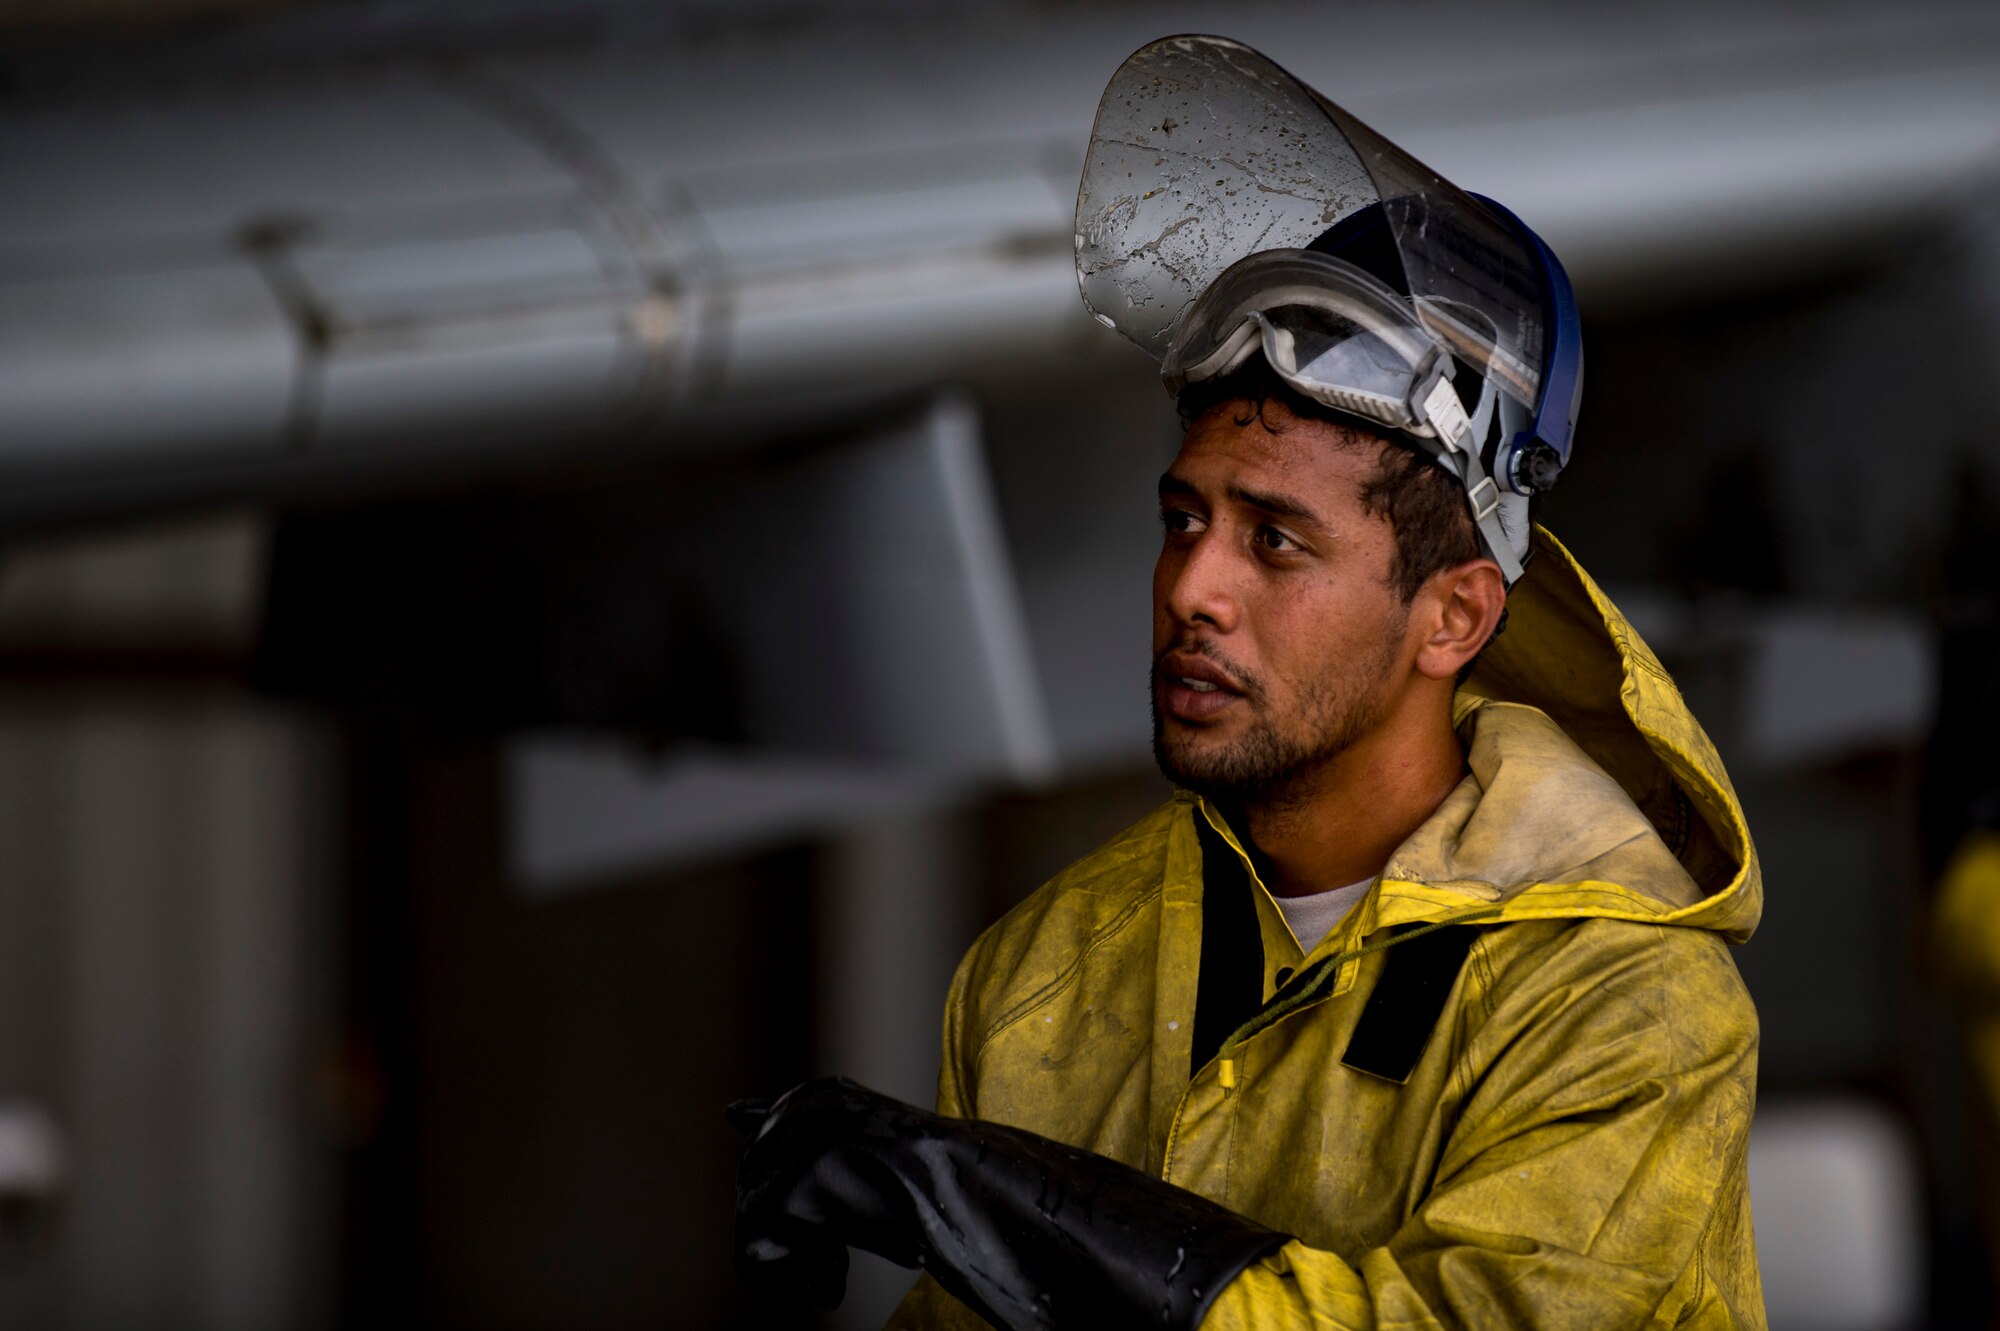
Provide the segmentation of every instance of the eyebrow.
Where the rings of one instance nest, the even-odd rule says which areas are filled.
[[[1285,518],[1326,530],[1329,526],[1316,511],[1300,500],[1278,493],[1256,490],[1232,483],[1225,492],[1230,499],[1274,516]],[[1160,475],[1158,487],[1161,497],[1171,495],[1199,498],[1199,491],[1190,483],[1170,472]]]

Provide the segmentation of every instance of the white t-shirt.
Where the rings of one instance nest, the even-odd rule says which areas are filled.
[[[1343,887],[1299,897],[1272,897],[1304,952],[1309,954],[1344,918],[1351,908],[1364,896],[1373,883],[1372,878]]]

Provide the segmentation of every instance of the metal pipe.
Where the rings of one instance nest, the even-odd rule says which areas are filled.
[[[1076,162],[1104,71],[1176,15],[1038,16],[1035,30],[987,26],[555,51],[271,72],[249,86],[205,86],[0,117],[0,177],[16,184],[0,226],[0,467],[13,519],[83,507],[115,489],[131,503],[306,476],[414,469],[452,449],[456,465],[575,430],[671,433],[686,412],[737,403],[809,419],[825,391],[861,393],[980,373],[1052,347],[1092,348],[1100,334],[1077,315],[1068,253]],[[1502,20],[1478,5],[1412,22],[1396,7],[1368,8],[1333,30],[1293,9],[1246,9],[1236,28],[1380,123],[1450,176],[1505,198],[1566,253],[1582,288],[1720,253],[1788,254],[1948,204],[1969,179],[1991,179],[2000,123],[2000,19],[1980,9],[1934,5],[1810,15],[1811,32],[1724,7],[1668,18]]]

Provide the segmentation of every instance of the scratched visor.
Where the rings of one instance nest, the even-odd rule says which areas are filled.
[[[1338,374],[1353,368],[1355,403],[1374,403],[1402,383],[1404,416],[1414,388],[1431,374],[1430,347],[1441,348],[1467,412],[1496,399],[1531,411],[1537,401],[1547,331],[1542,270],[1514,231],[1485,207],[1247,46],[1223,38],[1185,35],[1151,43],[1130,57],[1113,76],[1100,103],[1079,191],[1075,235],[1079,290],[1093,315],[1163,362],[1170,390],[1212,375],[1218,346],[1267,345],[1267,357],[1308,338],[1329,406],[1339,397]],[[1301,250],[1334,261],[1317,269],[1333,294],[1325,301],[1261,300],[1252,288],[1259,279],[1295,288],[1315,279]],[[1287,251],[1287,260],[1239,270],[1239,261],[1269,251]],[[1362,339],[1343,356],[1335,338],[1343,326]],[[1355,412],[1386,425],[1396,409]],[[1232,275],[1228,290],[1203,297],[1226,271]]]

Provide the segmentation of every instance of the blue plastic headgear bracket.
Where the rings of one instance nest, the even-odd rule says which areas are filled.
[[[1568,464],[1581,395],[1583,358],[1580,317],[1567,273],[1557,256],[1538,235],[1505,206],[1488,197],[1474,193],[1473,197],[1507,223],[1538,259],[1544,283],[1544,297],[1552,328],[1542,370],[1540,390],[1531,429],[1516,435],[1495,463],[1495,475],[1512,490],[1514,458],[1531,445],[1539,442],[1552,449],[1562,467]]]

